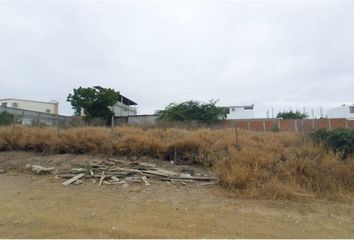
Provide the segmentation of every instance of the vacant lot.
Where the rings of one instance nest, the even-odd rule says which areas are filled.
[[[354,208],[352,202],[335,202],[305,199],[296,201],[272,200],[250,200],[237,198],[234,194],[218,186],[203,187],[196,183],[189,183],[185,186],[171,184],[159,181],[153,182],[149,187],[142,184],[131,184],[126,188],[122,186],[98,186],[97,183],[87,182],[81,185],[62,186],[63,179],[57,178],[53,175],[37,176],[20,169],[26,164],[44,164],[58,168],[68,166],[89,160],[103,158],[89,155],[40,155],[31,153],[15,152],[1,152],[0,157],[0,168],[7,168],[7,173],[0,175],[0,230],[2,238],[110,238],[114,237],[129,238],[225,238],[233,237],[254,238],[354,238]],[[155,164],[168,168],[168,162],[155,160]],[[195,171],[209,173],[207,169],[200,167],[193,167]],[[175,170],[176,166],[170,165],[171,170]]]

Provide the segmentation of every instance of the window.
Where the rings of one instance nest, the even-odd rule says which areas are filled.
[[[18,103],[17,102],[13,102],[11,106],[15,108],[19,107],[18,106]]]
[[[51,112],[50,109],[46,109],[46,113],[50,113]]]
[[[233,110],[231,111],[235,111],[235,108],[234,107],[230,108]]]
[[[350,113],[353,114],[354,112],[354,106],[350,106]]]
[[[2,107],[7,107],[7,102],[3,102],[5,103],[2,103]]]

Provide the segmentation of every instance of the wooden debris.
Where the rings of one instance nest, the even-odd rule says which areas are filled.
[[[205,183],[201,183],[200,186],[208,186],[215,185],[218,183],[216,182],[207,182]]]
[[[70,172],[77,174],[79,173],[83,173],[85,170],[82,168],[72,168]]]
[[[156,168],[152,170],[141,171],[144,172],[142,173],[148,174],[160,176],[164,177],[168,177],[180,175],[178,173],[174,172],[161,169]]]
[[[141,178],[142,180],[145,184],[145,186],[149,186],[150,184],[148,181],[147,177],[146,176],[142,176]]]
[[[112,176],[111,179],[117,182],[121,181],[120,180],[118,177],[114,176]]]
[[[70,184],[81,178],[85,176],[85,174],[83,173],[81,173],[64,182],[61,184],[65,185],[65,186]]]
[[[205,181],[214,181],[212,180],[216,181],[218,179],[214,177],[210,177],[200,176],[201,177],[195,176],[185,177],[177,176],[172,176],[169,178],[174,179],[189,180]]]
[[[78,185],[85,183],[84,182],[84,181],[79,179],[75,181],[74,180],[73,184]]]
[[[92,169],[90,169],[90,172],[91,176],[94,176],[94,174]]]
[[[56,169],[53,167],[45,167],[38,165],[32,165],[32,169],[31,167],[33,173],[38,174],[47,174]]]
[[[99,182],[99,186],[103,185],[102,184],[102,182],[104,178],[104,171],[103,171]]]
[[[0,170],[0,174],[4,174],[6,171],[1,169]]]

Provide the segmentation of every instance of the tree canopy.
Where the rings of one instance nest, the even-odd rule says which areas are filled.
[[[294,112],[290,110],[290,111],[279,112],[277,115],[277,118],[288,119],[304,119],[309,117],[307,113],[301,113],[300,111],[296,111]]]
[[[171,122],[175,121],[180,122],[196,121],[199,123],[211,124],[216,123],[226,118],[226,109],[222,107],[216,107],[216,101],[211,100],[209,103],[203,103],[196,101],[190,100],[192,101],[187,101],[179,104],[173,103],[169,104],[166,108],[158,113],[160,120],[170,121]]]
[[[98,118],[102,119],[107,123],[109,123],[111,118],[114,114],[110,107],[117,103],[120,94],[113,89],[109,88],[105,88],[97,87],[92,88],[88,87],[88,88],[79,87],[79,88],[73,90],[73,94],[70,93],[67,98],[67,101],[70,102],[75,112],[75,115],[80,115],[81,111],[84,110],[85,117],[84,117],[87,122],[91,122],[94,119]]]

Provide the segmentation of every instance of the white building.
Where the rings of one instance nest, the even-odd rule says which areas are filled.
[[[226,119],[250,119],[254,118],[254,105],[252,104],[253,105],[241,106],[225,106],[224,108],[228,109],[227,110],[227,115]]]
[[[14,108],[24,110],[39,112],[44,113],[54,114],[58,114],[58,107],[59,103],[57,101],[53,100],[49,102],[35,101],[31,100],[27,100],[11,98],[7,98],[5,99],[0,99],[0,106],[4,108]]]
[[[350,105],[344,105],[328,110],[327,115],[328,118],[345,118],[350,120],[354,120],[354,104]]]
[[[129,99],[121,95],[120,96],[117,103],[113,106],[113,109],[112,109],[116,117],[117,116],[126,116],[137,115],[137,110],[135,106],[138,104]]]

